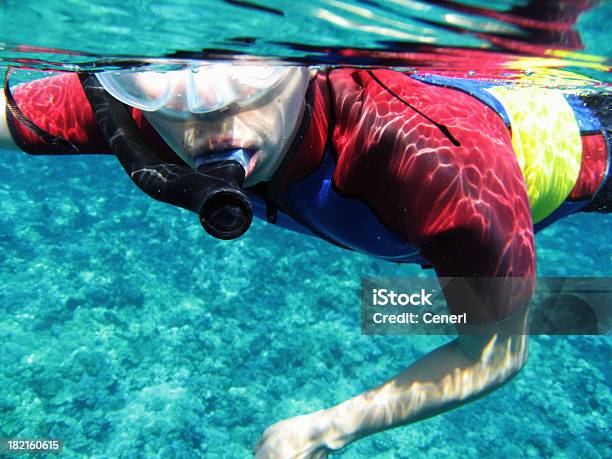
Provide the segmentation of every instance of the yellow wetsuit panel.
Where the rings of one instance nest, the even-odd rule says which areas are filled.
[[[501,102],[508,114],[512,131],[512,142],[527,188],[532,218],[534,223],[541,221],[561,205],[574,187],[580,171],[582,148],[580,133],[572,108],[560,92],[541,88],[514,88],[496,87],[488,90]]]

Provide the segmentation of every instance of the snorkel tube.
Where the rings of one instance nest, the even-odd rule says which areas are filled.
[[[128,107],[108,93],[101,85],[95,74],[83,74],[80,78],[86,95],[93,109],[95,118],[102,133],[125,170],[136,185],[154,199],[187,209],[198,214],[201,224],[211,236],[226,240],[235,239],[247,231],[252,221],[253,213],[252,206],[248,198],[241,188],[245,177],[245,165],[239,160],[247,154],[241,150],[234,150],[198,163],[196,170],[190,167],[164,162],[146,145],[131,115]]]

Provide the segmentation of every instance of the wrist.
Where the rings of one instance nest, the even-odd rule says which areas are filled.
[[[357,429],[361,427],[360,414],[355,415],[351,409],[353,400],[349,400],[330,408],[317,413],[318,417],[323,418],[320,425],[325,427],[321,431],[319,440],[323,446],[330,450],[335,451],[340,450],[356,439],[361,438],[358,434]]]
[[[3,95],[0,95],[0,149],[7,149],[14,150],[19,149],[17,145],[14,141],[12,136],[8,125],[7,114],[6,101]]]

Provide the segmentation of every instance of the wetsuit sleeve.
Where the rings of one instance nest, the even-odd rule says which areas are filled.
[[[528,303],[534,288],[535,264],[534,236],[526,189],[518,162],[512,148],[510,133],[499,116],[479,101],[459,91],[427,85],[399,72],[341,70],[330,75],[333,89],[332,100],[336,124],[332,135],[338,156],[334,182],[340,192],[366,202],[384,224],[404,235],[434,267],[439,277],[468,278],[467,282],[477,293],[478,298],[469,301],[461,294],[444,289],[452,313],[467,312],[470,323],[486,323],[507,317]],[[518,282],[503,282],[514,277]]]
[[[21,84],[13,89],[14,100],[21,111],[32,123],[51,135],[60,137],[76,147],[79,154],[98,153],[111,153],[106,142],[98,128],[90,105],[86,98],[77,74],[73,73],[66,73]],[[75,154],[74,150],[68,147],[49,144],[26,126],[18,121],[11,113],[7,111],[7,119],[12,136],[16,144],[27,153],[37,155],[46,154]]]

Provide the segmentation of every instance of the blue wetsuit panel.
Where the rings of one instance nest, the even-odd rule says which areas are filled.
[[[285,229],[286,229],[308,235],[315,235],[310,230],[299,223],[285,213],[277,209],[277,219],[275,224]],[[252,204],[254,216],[267,222],[266,202],[262,198],[246,189],[244,190]]]
[[[573,111],[578,125],[581,132],[590,132],[602,130],[602,126],[600,121],[588,107],[587,107],[579,96],[571,94],[564,94],[565,97]]]
[[[453,89],[460,90],[474,97],[495,111],[503,120],[506,125],[510,124],[508,115],[501,103],[490,93],[486,89],[491,87],[495,87],[496,85],[486,82],[474,80],[458,78],[445,77],[437,75],[411,75],[412,78],[422,82]]]
[[[538,232],[543,229],[547,227],[556,221],[575,213],[578,212],[587,205],[590,203],[587,199],[583,201],[566,201],[561,204],[555,211],[539,222],[534,225],[534,232]]]
[[[332,176],[336,166],[330,151],[326,151],[321,165],[310,175],[304,179],[290,186],[287,192],[287,198],[291,207],[301,214],[310,224],[334,241],[349,248],[387,260],[401,262],[426,263],[424,259],[420,256],[416,247],[410,245],[402,235],[384,226],[368,206],[356,198],[345,197],[337,194],[332,185]]]

